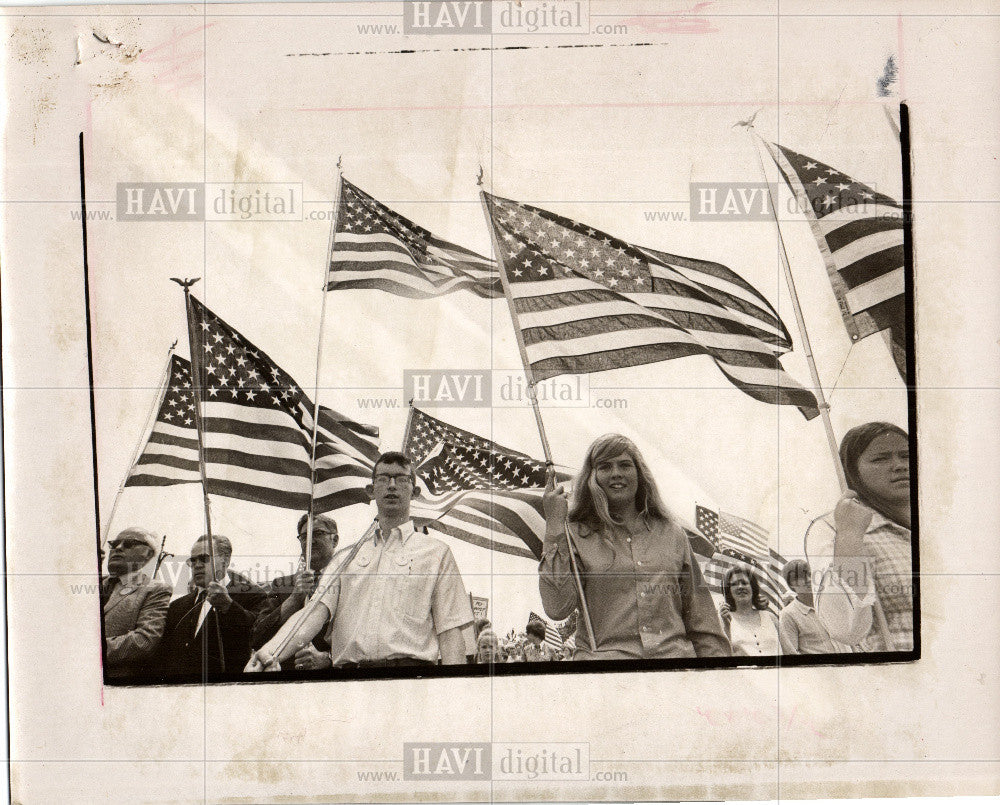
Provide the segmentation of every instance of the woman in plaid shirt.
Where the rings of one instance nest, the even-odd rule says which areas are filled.
[[[807,534],[807,547],[814,567],[825,567],[816,592],[816,610],[833,639],[857,647],[862,651],[909,651],[913,649],[912,561],[908,437],[901,427],[878,421],[855,427],[846,434],[839,449],[849,489],[832,513],[817,521],[823,528]],[[827,537],[825,550],[816,550],[821,537]]]

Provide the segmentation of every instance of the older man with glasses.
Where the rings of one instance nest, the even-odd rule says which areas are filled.
[[[331,561],[339,539],[337,524],[330,516],[316,515],[313,520],[311,553],[309,568],[305,564],[306,560],[309,513],[305,513],[299,520],[297,528],[300,553],[298,570],[295,574],[282,576],[272,580],[266,589],[268,599],[257,618],[252,631],[251,644],[253,648],[258,648],[272,638],[279,628],[307,602],[315,590],[320,577]],[[301,670],[313,670],[330,666],[329,645],[321,632],[297,654],[294,660],[294,668]]]
[[[472,652],[472,609],[457,565],[447,544],[416,529],[409,513],[412,498],[417,495],[413,465],[403,453],[391,452],[382,454],[374,465],[372,482],[368,490],[377,507],[378,527],[373,538],[363,543],[341,575],[335,573],[344,560],[335,556],[307,607],[303,621],[290,620],[251,659],[247,671],[278,670],[284,666],[329,623],[328,633],[333,667],[352,668],[462,664]]]
[[[105,673],[110,680],[133,676],[142,672],[159,645],[163,635],[171,593],[169,585],[151,579],[145,571],[146,566],[157,556],[159,542],[153,533],[143,528],[131,527],[124,530],[108,543],[107,577],[101,583],[101,599],[105,638]]]
[[[229,569],[233,550],[230,539],[216,534],[211,542],[214,549],[214,567],[211,561],[208,538],[204,535],[194,543],[188,560],[194,589],[170,604],[160,655],[160,670],[167,675],[188,674],[211,674],[240,672],[250,656],[250,639],[252,626],[266,598],[264,590],[244,576]]]

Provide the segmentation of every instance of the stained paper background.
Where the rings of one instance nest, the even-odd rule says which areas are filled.
[[[858,14],[832,4],[592,2],[589,33],[405,36],[364,26],[402,24],[402,3],[27,8],[5,13],[5,129],[2,256],[5,499],[12,795],[15,801],[233,801],[776,798],[997,792],[1000,709],[997,522],[998,370],[996,7],[986,3],[869,4]],[[321,285],[338,156],[350,181],[440,236],[487,254],[491,246],[475,184],[482,165],[487,189],[591,224],[633,243],[727,264],[773,300],[798,346],[782,363],[801,383],[809,380],[780,267],[773,223],[669,221],[689,209],[689,182],[762,180],[752,142],[734,123],[758,111],[758,132],[900,198],[899,150],[883,109],[902,98],[910,105],[915,223],[922,659],[901,665],[131,689],[101,683],[90,423],[79,201],[78,133],[84,131],[88,208],[111,216],[88,224],[101,513],[105,521],[128,466],[171,341],[187,355],[182,296],[170,276],[203,276],[197,295],[312,392]],[[691,521],[695,499],[760,522],[785,557],[800,556],[804,526],[836,501],[836,482],[819,422],[751,400],[729,384],[707,358],[690,358],[590,377],[589,408],[542,407],[557,462],[576,467],[593,437],[617,429],[640,443],[673,506]],[[397,447],[403,432],[402,372],[414,368],[519,368],[507,307],[461,294],[420,303],[371,291],[330,294],[320,398],[325,405],[381,426],[385,448]],[[906,397],[880,336],[867,339],[850,351],[811,231],[801,219],[783,227],[818,363],[838,433],[872,418],[906,424]],[[591,781],[424,783],[372,778],[371,772],[401,772],[404,741],[583,742],[589,744]],[[301,182],[306,220],[294,222],[116,223],[115,184],[135,181]],[[452,542],[469,591],[490,597],[491,617],[504,633],[539,608],[534,564]],[[290,568],[296,513],[216,499],[216,529],[235,541],[234,569]],[[181,556],[203,528],[200,492],[194,488],[125,492],[110,528],[142,523],[168,535],[168,548]],[[433,412],[515,449],[541,456],[529,409],[457,409]],[[893,99],[878,99],[874,85],[890,55],[901,68]],[[361,529],[369,512],[359,507],[335,514],[345,535]],[[361,409],[361,399],[395,401],[401,408]],[[628,32],[597,34],[601,25],[627,25]]]

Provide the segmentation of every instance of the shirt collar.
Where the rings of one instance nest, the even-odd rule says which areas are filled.
[[[415,527],[412,519],[403,523],[397,527],[399,531],[401,543],[405,545],[410,536],[415,532]],[[375,541],[384,543],[388,542],[391,531],[384,535],[380,526],[375,535]]]
[[[895,522],[876,510],[872,509],[873,514],[871,522],[867,531],[872,531],[883,528],[887,528],[898,533],[902,533],[908,531],[905,526]]]
[[[807,613],[815,610],[815,607],[806,604],[797,596],[793,600],[793,604],[800,610]]]

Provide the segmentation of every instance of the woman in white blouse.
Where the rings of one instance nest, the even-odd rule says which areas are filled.
[[[761,595],[758,582],[753,572],[740,564],[729,569],[724,578],[722,590],[725,601],[720,613],[729,636],[734,656],[775,656],[781,654],[777,618],[767,607],[767,600]]]

